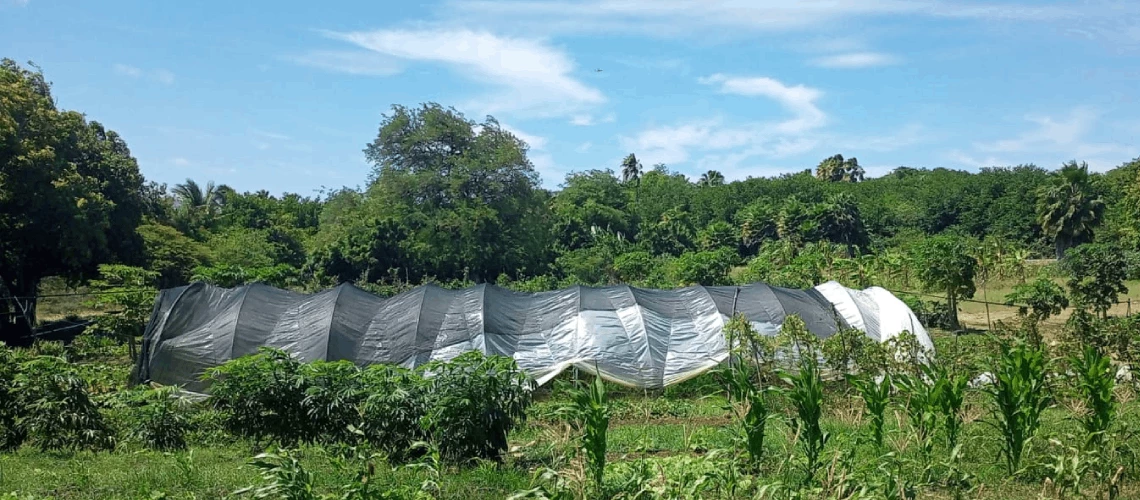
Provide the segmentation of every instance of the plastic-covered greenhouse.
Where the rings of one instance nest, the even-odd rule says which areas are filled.
[[[200,379],[205,370],[267,346],[283,349],[305,361],[348,360],[358,364],[389,363],[411,368],[438,359],[448,359],[469,350],[511,357],[541,385],[572,365],[590,373],[596,368],[605,379],[632,386],[654,388],[673,384],[702,373],[728,358],[722,327],[733,314],[743,314],[759,332],[775,336],[787,315],[799,315],[813,334],[825,339],[843,326],[863,330],[880,343],[906,330],[912,332],[926,349],[933,349],[929,336],[912,311],[889,291],[876,287],[856,291],[831,281],[807,290],[789,289],[759,283],[742,286],[696,286],[673,290],[642,289],[628,286],[574,287],[550,292],[524,293],[485,284],[453,291],[428,284],[389,298],[379,297],[348,284],[308,295],[257,284],[227,289],[200,283],[161,291],[146,330],[135,379],[207,391]]]

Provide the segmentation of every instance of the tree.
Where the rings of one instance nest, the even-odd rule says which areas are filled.
[[[209,229],[213,227],[214,221],[225,201],[226,194],[232,190],[225,186],[216,187],[213,181],[209,181],[204,188],[192,179],[188,178],[185,183],[176,184],[172,191],[175,198],[175,219],[181,230],[185,233],[199,237],[203,228]]]
[[[829,241],[847,246],[848,256],[855,256],[855,248],[862,248],[869,244],[869,236],[864,225],[859,207],[856,203],[854,197],[848,193],[837,193],[829,198],[826,202],[815,205],[813,209],[821,235]]]
[[[1049,317],[1057,315],[1070,304],[1062,286],[1045,277],[1040,277],[1032,282],[1019,284],[1014,287],[1011,293],[1005,296],[1006,304],[1011,305],[1017,305],[1019,314],[1028,320],[1028,327],[1034,344],[1040,347],[1040,337],[1038,333],[1038,325]]]
[[[833,182],[849,182],[853,183],[862,181],[864,177],[864,170],[858,163],[857,159],[853,157],[846,159],[840,154],[836,154],[821,161],[816,170],[816,177],[822,180]]]
[[[745,246],[751,248],[766,240],[777,238],[776,211],[766,200],[757,200],[746,206],[737,213],[736,218],[740,230],[741,240]]]
[[[202,244],[191,239],[172,227],[158,224],[146,224],[138,226],[138,233],[143,239],[146,258],[145,268],[157,273],[156,283],[159,288],[169,288],[186,284],[191,277],[194,269],[209,262],[209,256]]]
[[[720,186],[724,184],[725,180],[724,176],[719,172],[714,170],[710,170],[702,174],[698,184],[703,187],[707,187]]]
[[[538,176],[528,158],[526,144],[502,127],[493,117],[487,117],[481,124],[470,121],[457,111],[431,102],[415,109],[394,105],[392,113],[383,118],[378,135],[365,149],[366,159],[374,165],[373,180],[365,198],[365,211],[384,223],[395,223],[409,236],[396,241],[401,251],[417,264],[409,273],[417,279],[430,275],[442,279],[470,278],[477,282],[492,280],[503,273],[540,274],[547,262],[550,246],[549,215],[545,191],[540,189]]]
[[[0,172],[0,282],[8,295],[18,298],[18,308],[27,321],[22,323],[25,329],[35,323],[35,297],[41,278],[55,275],[77,280],[94,275],[97,264],[117,260],[138,260],[142,258],[142,242],[135,231],[141,220],[143,179],[124,141],[114,132],[93,121],[89,123],[80,112],[58,110],[42,72],[26,70],[7,58],[0,65]],[[10,312],[12,301],[1,300],[0,312]],[[0,337],[14,337],[18,332],[2,332]]]
[[[728,271],[739,261],[736,253],[730,249],[722,248],[714,251],[708,251],[686,252],[675,258],[669,264],[669,276],[678,284],[683,286],[692,285],[721,285],[728,284]]]
[[[959,299],[972,298],[975,292],[974,281],[976,262],[970,254],[969,247],[959,235],[945,234],[927,238],[916,246],[915,262],[918,270],[917,275],[925,291],[940,291],[946,293],[948,304],[951,310],[951,328],[956,330],[961,328],[957,315],[957,304]]]
[[[593,170],[585,172],[577,172],[568,174],[561,190],[551,199],[551,209],[554,221],[553,231],[561,247],[570,250],[580,248],[592,241],[591,230],[594,226],[632,236],[632,228],[631,214],[627,213],[628,196],[611,170]]]
[[[1077,307],[1084,309],[1090,308],[1104,317],[1120,295],[1129,292],[1125,282],[1127,275],[1127,265],[1123,254],[1119,248],[1113,245],[1097,243],[1081,245],[1071,249],[1062,262],[1063,267],[1069,274],[1067,284],[1071,296]]]
[[[1088,171],[1088,163],[1071,161],[1064,165],[1053,177],[1050,183],[1038,190],[1037,209],[1037,219],[1044,232],[1054,241],[1056,258],[1060,259],[1064,257],[1066,250],[1073,245],[1091,241],[1095,227],[1100,223],[1105,207],[1103,200],[1094,192]]]
[[[100,278],[91,281],[91,288],[98,293],[90,305],[107,311],[95,319],[96,328],[111,335],[128,341],[131,360],[136,358],[135,338],[141,335],[153,309],[157,291],[154,287],[159,273],[136,267],[120,265],[99,265]]]
[[[626,184],[633,184],[635,187],[635,202],[639,201],[642,169],[641,164],[632,152],[623,159],[622,166],[622,181]]]
[[[739,233],[732,225],[724,221],[715,221],[697,233],[697,242],[700,249],[710,251],[722,248],[728,248],[735,251],[738,248],[740,240]]]

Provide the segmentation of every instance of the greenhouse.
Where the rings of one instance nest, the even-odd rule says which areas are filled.
[[[469,350],[511,357],[541,385],[571,366],[599,374],[610,381],[636,387],[659,388],[702,374],[728,358],[723,326],[732,315],[743,314],[761,334],[775,335],[788,315],[800,316],[810,332],[824,339],[844,327],[860,329],[880,343],[906,330],[914,334],[925,349],[933,349],[930,338],[912,311],[888,290],[877,287],[857,291],[831,281],[803,291],[758,283],[741,286],[695,286],[673,290],[644,289],[622,285],[593,288],[582,286],[537,293],[517,292],[486,283],[455,291],[428,284],[385,299],[348,284],[313,294],[303,294],[258,284],[226,289],[200,283],[160,291],[145,332],[135,380],[182,386],[191,391],[207,391],[200,378],[207,369],[266,347],[280,348],[307,362],[321,360],[348,360],[358,364],[389,363],[411,368],[431,361],[449,359]]]

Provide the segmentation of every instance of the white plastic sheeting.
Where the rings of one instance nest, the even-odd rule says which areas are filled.
[[[191,391],[207,391],[200,377],[209,368],[268,346],[285,350],[304,360],[349,360],[358,364],[389,363],[411,368],[435,360],[446,360],[470,350],[511,357],[541,385],[572,365],[610,380],[635,387],[660,388],[703,373],[728,358],[722,327],[732,314],[743,314],[759,332],[775,336],[787,315],[799,315],[813,334],[825,339],[843,326],[858,328],[880,343],[906,330],[915,334],[924,347],[933,348],[926,331],[908,307],[888,291],[876,286],[859,292],[830,281],[806,291],[759,284],[740,286],[697,286],[673,290],[651,290],[626,286],[580,287],[537,293],[516,292],[488,284],[452,291],[428,284],[389,298],[381,298],[347,284],[309,296],[258,284],[228,289],[197,283],[160,292],[144,336],[143,347],[136,371],[136,380],[183,386]]]

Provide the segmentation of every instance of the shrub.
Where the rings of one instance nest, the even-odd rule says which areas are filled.
[[[114,448],[114,434],[88,395],[86,383],[67,362],[60,358],[41,356],[21,364],[15,379],[15,390],[25,415],[16,417],[16,427],[27,433],[27,438],[42,450],[100,450]]]
[[[145,391],[142,397],[144,404],[138,408],[131,434],[149,448],[161,451],[181,450],[186,448],[186,436],[189,430],[189,421],[186,409],[186,402],[180,398],[177,387],[161,387]]]
[[[477,351],[462,354],[449,362],[432,362],[423,367],[428,376],[426,387],[429,403],[423,424],[444,457],[451,460],[462,460],[476,458],[499,459],[503,451],[507,449],[507,435],[515,425],[525,420],[525,411],[531,401],[532,383],[517,367],[513,359],[496,356],[488,357]]]
[[[211,382],[211,400],[215,408],[223,412],[227,429],[234,434],[258,439],[269,438],[285,443],[293,443],[310,438],[312,434],[304,402],[306,389],[301,363],[282,350],[263,348],[257,354],[232,360],[207,371],[205,378]]]
[[[9,451],[18,448],[25,440],[26,434],[22,428],[18,425],[20,416],[25,413],[22,398],[18,397],[17,378],[19,365],[23,357],[18,351],[12,350],[0,345],[0,451]]]
[[[388,454],[391,461],[402,461],[407,459],[413,444],[428,438],[421,426],[421,420],[427,412],[427,388],[424,379],[417,373],[393,365],[371,365],[360,373],[360,389],[364,395],[358,407],[360,422],[359,429],[364,439]]]
[[[366,393],[361,388],[360,370],[350,361],[338,361],[334,362],[315,362],[301,367],[301,382],[304,387],[304,397],[302,404],[308,420],[309,432],[311,436],[325,441],[346,442],[352,440],[349,428],[359,421],[358,407]]]

